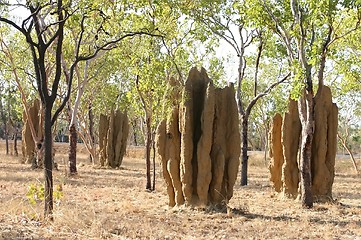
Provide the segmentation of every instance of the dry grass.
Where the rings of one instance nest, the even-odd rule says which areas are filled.
[[[56,159],[60,164],[60,171],[54,171],[55,185],[61,185],[64,195],[55,205],[54,222],[42,222],[43,203],[31,205],[25,197],[30,183],[43,182],[42,171],[33,171],[26,165],[19,164],[17,158],[5,156],[3,142],[0,143],[0,239],[361,239],[361,185],[360,176],[354,175],[352,165],[348,159],[337,159],[334,196],[337,200],[337,204],[316,204],[312,210],[302,209],[297,201],[280,199],[272,190],[268,178],[268,171],[265,166],[262,153],[250,153],[249,185],[245,187],[236,186],[234,195],[229,204],[233,210],[228,213],[181,208],[177,209],[168,209],[165,187],[158,174],[156,192],[150,193],[145,191],[145,174],[142,148],[130,151],[124,161],[123,168],[119,170],[97,169],[89,164],[84,149],[79,149],[78,177],[66,178],[63,160],[67,158],[66,145],[57,145]]]

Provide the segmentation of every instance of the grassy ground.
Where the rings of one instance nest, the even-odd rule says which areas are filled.
[[[280,199],[273,191],[268,180],[268,171],[263,159],[263,153],[250,153],[249,185],[245,187],[235,186],[234,196],[229,204],[233,211],[229,213],[195,210],[183,208],[175,209],[167,209],[167,197],[164,184],[158,173],[155,192],[150,193],[145,191],[145,179],[144,160],[142,156],[142,149],[131,149],[124,161],[123,168],[119,170],[99,169],[88,163],[87,156],[82,146],[79,147],[78,176],[70,178],[66,176],[65,160],[67,159],[66,145],[57,144],[56,159],[61,169],[54,172],[55,188],[61,188],[64,197],[56,200],[54,212],[54,222],[42,222],[43,203],[40,201],[32,205],[26,197],[30,184],[43,183],[43,171],[32,171],[28,165],[20,164],[17,158],[4,155],[4,144],[0,141],[0,239],[343,239],[361,239],[361,177],[354,174],[350,160],[346,158],[337,159],[335,180],[333,194],[338,203],[332,204],[315,204],[314,208],[309,210],[301,208],[298,201]]]

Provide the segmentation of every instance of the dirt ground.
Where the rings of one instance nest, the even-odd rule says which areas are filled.
[[[43,203],[39,201],[32,205],[26,195],[31,185],[43,183],[43,170],[32,171],[28,165],[20,164],[17,158],[5,155],[4,141],[0,141],[0,239],[343,239],[361,239],[361,176],[354,174],[351,162],[347,157],[337,158],[333,195],[336,201],[334,204],[316,203],[314,209],[302,209],[298,201],[281,199],[272,190],[268,178],[268,171],[263,159],[263,152],[250,152],[249,185],[245,187],[235,186],[234,196],[228,204],[232,211],[226,212],[183,208],[171,209],[167,208],[167,198],[165,186],[157,169],[156,191],[151,193],[145,191],[145,166],[142,148],[133,148],[129,150],[121,169],[116,170],[96,168],[89,163],[83,146],[79,145],[78,162],[78,175],[70,178],[66,176],[67,144],[56,144],[56,160],[59,165],[59,171],[54,172],[55,189],[61,189],[63,196],[56,199],[54,209],[54,222],[46,222],[42,221]],[[360,159],[357,164],[361,165]]]

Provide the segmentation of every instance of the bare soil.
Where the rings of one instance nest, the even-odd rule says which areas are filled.
[[[59,171],[54,171],[54,188],[62,191],[63,196],[55,201],[54,222],[46,222],[42,220],[43,204],[40,200],[35,204],[31,204],[26,195],[31,184],[43,184],[43,170],[31,170],[29,165],[20,164],[19,158],[5,155],[4,141],[0,141],[0,239],[343,239],[361,239],[361,176],[354,173],[351,161],[346,157],[339,157],[336,162],[336,176],[333,188],[334,203],[316,203],[313,209],[302,209],[298,200],[281,199],[272,189],[269,180],[269,173],[263,158],[263,152],[250,152],[249,185],[241,188],[238,180],[234,190],[234,196],[229,203],[228,211],[216,209],[189,209],[184,207],[171,209],[167,207],[168,199],[165,186],[157,169],[156,192],[145,192],[145,161],[143,157],[144,148],[130,148],[125,158],[121,169],[114,170],[98,168],[89,163],[84,146],[78,145],[78,176],[66,177],[67,144],[56,144],[56,160],[59,165]]]

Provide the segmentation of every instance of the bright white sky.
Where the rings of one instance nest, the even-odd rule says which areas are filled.
[[[223,63],[225,64],[226,78],[227,82],[234,82],[237,80],[238,70],[238,63],[237,61],[238,59],[234,49],[224,40],[220,40],[220,45],[216,50],[216,56],[219,58],[223,58],[227,59],[228,57],[228,62]]]

